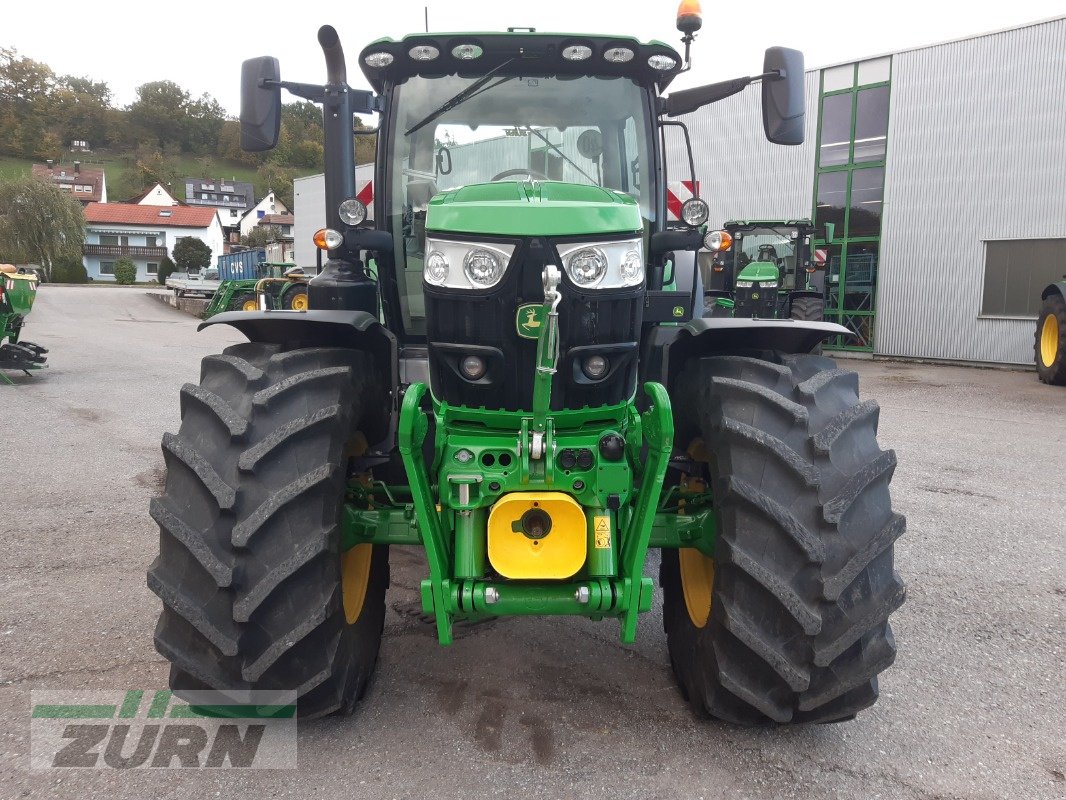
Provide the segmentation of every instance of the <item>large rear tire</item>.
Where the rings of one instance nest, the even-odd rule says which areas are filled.
[[[716,501],[718,529],[713,560],[694,550],[663,552],[661,578],[664,595],[664,620],[672,665],[683,694],[697,711],[738,724],[753,725],[843,721],[873,704],[878,696],[877,675],[893,662],[896,650],[887,617],[904,602],[905,587],[893,568],[893,543],[905,530],[904,518],[890,509],[889,484],[896,462],[894,452],[881,450],[876,441],[878,405],[859,400],[857,375],[820,356],[768,354],[765,358],[721,356],[693,360],[685,368],[674,387],[678,438],[704,465]]]
[[[368,354],[336,348],[282,350],[274,345],[246,342],[204,359],[200,385],[185,384],[181,392],[182,421],[178,435],[166,434],[162,442],[167,471],[164,495],[152,501],[150,511],[160,528],[160,553],[148,572],[148,585],[164,602],[155,635],[156,648],[172,662],[170,684],[176,692],[215,688],[236,695],[248,690],[296,690],[299,715],[307,718],[351,709],[364,692],[376,662],[384,618],[384,596],[389,580],[387,546],[360,545],[341,555],[339,521],[346,483],[348,458],[365,438],[384,404],[382,386]]]
[[[1036,330],[1034,348],[1035,362],[1040,380],[1050,385],[1066,385],[1066,303],[1058,293],[1053,293],[1043,300]]]
[[[805,296],[792,297],[790,304],[790,318],[805,321],[822,321],[824,318],[824,301],[821,297]]]

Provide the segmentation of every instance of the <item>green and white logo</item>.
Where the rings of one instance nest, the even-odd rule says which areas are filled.
[[[516,314],[516,329],[519,337],[530,339],[538,339],[546,321],[546,313],[545,306],[540,303],[527,303],[518,307]]]
[[[295,769],[297,738],[295,691],[236,691],[236,696],[208,690],[185,693],[180,703],[168,690],[149,692],[141,690],[32,690],[31,695],[31,769],[84,768],[127,770],[140,768]]]

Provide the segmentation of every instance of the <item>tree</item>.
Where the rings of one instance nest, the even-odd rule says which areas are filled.
[[[128,285],[132,284],[136,281],[137,275],[137,267],[130,258],[123,256],[116,261],[114,265],[114,272],[115,282],[119,284]]]
[[[292,209],[294,205],[293,201],[294,193],[293,181],[298,173],[295,169],[272,162],[268,162],[258,168],[255,184],[257,196],[264,196],[270,191],[274,191],[276,197],[288,208]]]
[[[160,262],[158,266],[157,280],[160,285],[165,285],[166,279],[176,271],[176,266],[172,259],[167,255],[165,255]]]
[[[206,268],[211,265],[212,252],[209,246],[199,239],[194,237],[183,237],[178,240],[173,249],[173,259],[179,271],[193,273]]]
[[[83,284],[88,282],[88,275],[81,259],[68,256],[64,256],[57,259],[53,265],[52,272],[52,280],[56,283]]]
[[[44,268],[46,280],[52,281],[52,265],[61,257],[80,258],[84,239],[84,215],[81,203],[51,184],[31,177],[27,177],[0,184],[0,248],[10,260],[40,264]]]
[[[266,225],[260,224],[252,228],[249,233],[241,237],[241,244],[252,249],[261,249],[268,245],[277,241],[282,237],[282,232],[280,227],[275,225]]]

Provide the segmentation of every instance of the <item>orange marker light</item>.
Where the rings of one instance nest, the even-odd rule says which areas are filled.
[[[699,0],[683,0],[678,7],[676,25],[678,30],[686,34],[692,34],[701,29],[702,25],[702,12]]]
[[[327,251],[336,249],[343,244],[343,236],[338,232],[332,229],[326,228],[317,230],[312,238],[315,245],[319,249]]]
[[[313,241],[316,247],[323,250],[328,249],[326,243],[326,235],[327,229],[323,228],[316,231],[313,236]]]

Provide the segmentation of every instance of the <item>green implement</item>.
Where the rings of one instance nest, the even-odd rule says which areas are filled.
[[[11,265],[2,264],[0,268],[0,381],[11,385],[11,379],[3,374],[4,370],[21,371],[28,375],[34,370],[40,369],[45,365],[47,349],[21,338],[21,332],[26,318],[33,306],[39,282],[36,272],[18,269]]]

